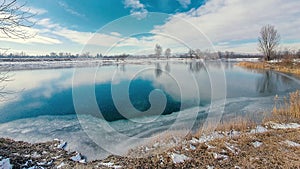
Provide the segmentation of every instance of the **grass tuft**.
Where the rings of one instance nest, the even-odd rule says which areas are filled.
[[[298,89],[297,91],[290,93],[288,98],[284,97],[282,102],[279,99],[277,95],[275,98],[275,105],[272,112],[271,119],[278,122],[282,122],[286,123],[291,122],[300,122],[300,92]]]

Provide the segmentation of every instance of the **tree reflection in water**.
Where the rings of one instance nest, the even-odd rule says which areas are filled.
[[[192,72],[199,72],[203,69],[205,69],[204,63],[201,61],[193,61],[189,63],[189,70]]]
[[[168,61],[165,66],[165,70],[168,72],[170,72],[170,68],[171,70],[170,65]]]
[[[278,74],[275,73],[271,71],[265,71],[263,74],[263,76],[257,80],[257,91],[260,93],[271,93],[276,92],[278,88],[278,84],[277,82],[279,81]],[[275,76],[277,77],[274,77]]]
[[[155,66],[155,74],[156,78],[159,78],[161,76],[162,72],[162,71],[161,67],[159,63],[156,63]]]

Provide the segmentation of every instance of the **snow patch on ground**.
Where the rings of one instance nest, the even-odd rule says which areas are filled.
[[[224,135],[217,132],[213,132],[213,133],[207,135],[203,135],[200,137],[198,142],[201,143],[209,142],[210,141],[216,139],[225,137],[224,136]]]
[[[263,143],[258,141],[256,141],[251,144],[256,148],[260,147]]]
[[[62,163],[57,166],[57,169],[59,169],[66,165],[63,161]]]
[[[65,149],[67,145],[67,142],[66,142],[62,140],[60,140],[60,144],[56,147],[60,149]]]
[[[183,154],[179,154],[173,153],[171,155],[171,159],[174,161],[172,162],[176,164],[177,163],[183,163],[185,161],[191,159]]]
[[[41,156],[39,153],[35,152],[30,156],[33,158],[40,158]]]
[[[260,125],[259,124],[256,128],[251,130],[250,133],[254,134],[253,133],[255,134],[256,133],[263,133],[268,131],[266,128]]]
[[[71,157],[71,160],[76,161],[74,162],[86,163],[86,160],[82,157],[80,153],[76,152],[78,153],[76,155]]]
[[[227,160],[228,158],[228,156],[226,155],[215,153],[213,153],[213,157],[217,160]]]
[[[190,148],[191,150],[195,150],[197,148],[191,144],[190,143]]]
[[[238,155],[241,150],[233,145],[229,144],[230,143],[225,142],[225,145],[227,149],[233,153],[233,154]]]
[[[280,124],[276,123],[272,122],[267,123],[270,125],[272,129],[295,129],[300,128],[300,124],[296,123],[282,124]]]
[[[209,169],[214,169],[214,166],[211,166],[207,165],[206,168]]]
[[[284,143],[291,147],[300,147],[300,144],[289,140],[285,140]]]
[[[7,158],[0,161],[0,168],[3,169],[12,169],[12,165],[10,164],[10,160],[11,159]]]
[[[114,163],[113,162],[109,162],[105,163],[106,162],[101,162],[100,165],[111,168],[116,168],[114,169],[121,168],[123,167],[119,165],[114,165]]]
[[[44,169],[44,167],[38,166],[33,166],[29,168],[27,169]]]

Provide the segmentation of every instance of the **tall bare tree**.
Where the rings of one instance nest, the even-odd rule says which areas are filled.
[[[162,47],[158,44],[156,44],[155,49],[155,54],[158,59],[161,55],[163,51]]]
[[[196,49],[195,51],[196,55],[197,60],[198,59],[202,58],[203,60],[203,55],[201,50],[200,49]]]
[[[276,51],[276,49],[279,45],[280,43],[280,36],[278,32],[273,25],[267,25],[262,27],[260,33],[260,37],[258,38],[259,44],[258,42],[259,51],[261,51],[263,53],[264,57],[264,59],[268,61],[271,60],[274,55]]]
[[[168,60],[171,55],[171,49],[169,48],[168,47],[165,51],[165,55]]]
[[[194,58],[195,58],[196,54],[196,52],[194,50],[190,49],[189,48],[188,55],[191,59]]]
[[[27,39],[32,37],[36,34],[30,33],[28,28],[32,27],[34,24],[34,22],[30,20],[35,14],[31,14],[33,13],[29,11],[31,10],[26,8],[25,7],[26,4],[19,5],[16,0],[2,0],[2,2],[0,5],[0,29],[1,33],[0,38],[12,38],[17,39],[15,38]]]

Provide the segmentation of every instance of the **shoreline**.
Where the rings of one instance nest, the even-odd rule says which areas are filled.
[[[244,130],[215,131],[211,133],[199,136],[191,135],[178,142],[172,147],[160,152],[159,151],[162,147],[162,142],[151,145],[139,147],[135,153],[150,153],[146,157],[140,158],[116,156],[112,155],[103,160],[97,160],[86,162],[85,157],[79,153],[66,151],[67,143],[60,140],[55,140],[43,143],[38,143],[32,144],[21,141],[15,141],[11,139],[0,138],[0,161],[9,159],[10,164],[15,168],[29,167],[44,168],[135,168],[146,167],[166,168],[164,167],[189,168],[203,167],[212,168],[225,168],[264,167],[268,168],[273,167],[285,168],[290,167],[296,167],[300,165],[297,159],[300,157],[300,138],[298,137],[300,133],[300,124],[296,123],[281,123],[269,122],[258,126]],[[169,140],[163,140],[163,142],[174,141],[174,139]],[[278,160],[279,156],[282,159]]]

